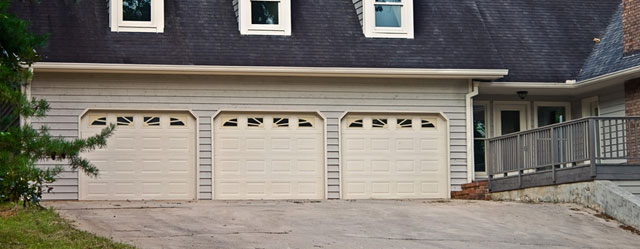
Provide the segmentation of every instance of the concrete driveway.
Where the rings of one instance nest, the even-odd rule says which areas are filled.
[[[640,248],[640,236],[620,228],[620,223],[595,216],[595,212],[576,205],[560,204],[533,204],[475,201],[338,201],[305,202],[272,201],[200,201],[196,202],[46,202],[47,206],[53,206],[65,217],[75,221],[79,228],[144,248],[373,248]]]

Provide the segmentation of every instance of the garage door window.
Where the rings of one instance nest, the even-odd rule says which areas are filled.
[[[146,116],[143,119],[145,128],[146,127],[156,127],[160,126],[160,117]]]
[[[372,127],[375,128],[387,128],[388,126],[388,124],[387,119],[383,119],[375,118],[373,119],[372,120]]]
[[[397,127],[400,128],[412,128],[412,119],[406,118],[400,118],[402,119],[397,119]]]
[[[362,128],[363,126],[363,119],[357,119],[349,121],[349,123],[348,127],[351,128]]]
[[[287,118],[281,118],[275,117],[277,118],[273,118],[273,126],[274,128],[285,127],[289,127],[289,119]]]
[[[298,126],[301,127],[310,127],[310,128],[314,127],[312,119],[308,118],[299,118],[298,121]]]
[[[238,125],[238,118],[232,118],[228,119],[223,123],[223,127],[237,127]]]
[[[259,117],[251,117],[249,118],[248,119],[248,123],[247,121],[248,127],[263,127],[263,118]]]
[[[134,123],[133,116],[118,116],[117,119],[117,125],[120,126],[133,126]]]
[[[91,122],[91,126],[106,126],[107,122],[107,118],[106,116],[103,116],[99,117],[95,117]]]
[[[423,119],[422,120],[422,128],[436,128],[436,122],[431,120]]]
[[[186,125],[184,120],[182,118],[176,117],[171,117],[170,120],[170,126],[175,127],[184,127]]]

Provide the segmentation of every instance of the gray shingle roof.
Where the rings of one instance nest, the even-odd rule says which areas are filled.
[[[640,53],[629,54],[625,56],[623,53],[622,16],[622,7],[620,6],[612,18],[605,34],[600,38],[601,42],[595,46],[593,51],[586,61],[578,77],[578,80],[583,80],[622,70],[636,66],[640,66]]]
[[[292,1],[292,36],[244,36],[239,34],[237,21],[231,0],[165,0],[165,32],[160,34],[146,33],[112,33],[108,26],[108,11],[105,1],[48,0],[37,4],[26,1],[13,1],[12,11],[33,22],[33,31],[51,33],[48,47],[40,51],[46,56],[45,61],[61,62],[212,65],[333,67],[440,68],[473,69],[509,69],[511,74],[502,81],[560,82],[576,78],[581,67],[593,48],[593,41],[604,29],[621,0],[500,0],[414,0],[415,39],[377,39],[365,38],[352,0],[304,0]]]

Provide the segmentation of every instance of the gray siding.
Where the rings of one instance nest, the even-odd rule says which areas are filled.
[[[12,106],[6,103],[0,103],[0,117],[7,117],[12,115],[13,111],[13,110]],[[18,126],[20,121],[20,120],[19,116],[16,116],[11,119],[13,120],[8,120],[7,124],[8,125],[4,127],[0,127],[0,131],[5,131],[12,126]]]
[[[625,96],[624,85],[621,84],[601,91],[602,92],[598,95],[600,116],[625,116]]]
[[[450,120],[451,190],[460,190],[460,185],[467,182],[465,119],[465,97],[469,83],[464,80],[373,79],[277,77],[205,76],[142,75],[70,74],[39,73],[32,83],[32,96],[48,100],[52,109],[46,118],[32,121],[34,126],[48,125],[52,134],[70,138],[78,137],[78,117],[86,108],[143,109],[190,109],[198,115],[199,129],[199,145],[200,199],[211,199],[212,165],[211,117],[217,110],[271,110],[320,111],[327,119],[327,173],[329,198],[339,198],[340,188],[339,169],[340,165],[339,152],[339,117],[346,111],[406,111],[443,112]],[[54,194],[47,194],[46,199],[77,199],[78,173],[66,170],[54,185]],[[48,162],[42,162],[41,166],[47,166]]]

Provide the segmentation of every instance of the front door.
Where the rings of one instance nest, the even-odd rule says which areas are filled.
[[[494,132],[495,136],[499,136],[521,131],[526,130],[527,126],[528,104],[511,103],[507,104],[497,103],[494,106],[494,119],[496,128]]]

